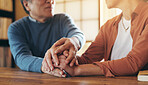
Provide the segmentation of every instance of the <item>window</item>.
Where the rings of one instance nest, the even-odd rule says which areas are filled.
[[[74,20],[77,26],[82,30],[85,35],[87,41],[91,41],[95,39],[95,38],[98,33],[99,25],[100,24],[99,19],[99,0],[56,0],[55,13],[65,13],[71,16]]]
[[[93,40],[94,40],[98,33],[100,26],[101,26],[109,19],[119,14],[120,12],[121,14],[121,10],[115,9],[108,9],[106,5],[105,0],[56,0],[55,13],[65,13],[71,16],[74,20],[76,24],[83,32],[85,34],[86,40],[87,41],[85,45],[78,53],[79,54],[81,54],[85,52],[85,51],[89,46]]]

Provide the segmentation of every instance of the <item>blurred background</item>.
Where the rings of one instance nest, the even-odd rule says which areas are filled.
[[[121,10],[117,9],[108,9],[106,5],[105,0],[54,0],[56,1],[55,10],[55,14],[58,13],[65,13],[71,16],[75,23],[82,31],[85,35],[86,39],[86,43],[84,47],[77,53],[80,54],[84,53],[91,43],[95,38],[99,31],[99,28],[109,19],[121,13]],[[7,33],[8,27],[11,23],[25,16],[28,16],[25,12],[20,2],[20,0],[0,0],[0,67],[15,67],[14,61],[13,61],[11,53],[9,48],[8,41]]]

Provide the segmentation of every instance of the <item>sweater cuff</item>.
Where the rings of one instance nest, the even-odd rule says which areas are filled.
[[[42,63],[43,59],[42,58],[38,60],[40,61],[37,63],[37,67],[38,65],[37,70],[37,71],[41,73],[44,73],[41,71]]]
[[[35,65],[33,65],[33,67],[32,66],[30,70],[34,72],[39,72],[39,73],[42,73],[42,71],[41,71],[42,61],[43,61],[43,58],[38,58],[38,59],[36,59],[36,61],[34,63]],[[32,70],[31,70],[32,69]]]
[[[76,37],[78,40],[80,44],[80,49],[79,50],[83,47],[86,41],[84,37],[82,39],[82,37],[78,35],[75,35],[71,37]]]

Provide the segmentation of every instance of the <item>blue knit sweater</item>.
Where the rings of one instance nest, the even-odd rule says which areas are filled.
[[[16,65],[21,69],[27,71],[37,72],[41,72],[41,69],[42,61],[47,50],[58,40],[63,37],[67,37],[68,38],[73,37],[77,37],[79,40],[81,44],[81,48],[84,45],[85,41],[85,39],[83,33],[75,25],[70,17],[64,14],[57,14],[55,15],[44,23],[41,23],[35,22],[29,19],[29,15],[28,17],[25,17],[13,23],[9,26],[8,33],[8,37],[11,51],[15,61]]]

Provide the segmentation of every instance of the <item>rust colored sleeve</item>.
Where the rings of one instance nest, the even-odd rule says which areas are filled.
[[[95,64],[97,64],[103,71],[105,76],[106,75],[108,77],[118,76],[123,75],[132,75],[137,74],[139,70],[143,69],[143,68],[148,62],[148,44],[147,46],[148,42],[148,24],[147,24],[141,34],[138,38],[132,49],[126,57],[121,59],[109,61],[101,62],[95,62]]]
[[[94,42],[92,42],[92,43],[86,51],[82,56],[78,58],[79,64],[89,64],[97,61],[101,61],[104,57],[104,39],[103,41],[104,37],[103,39],[103,34],[101,30],[100,30]]]

